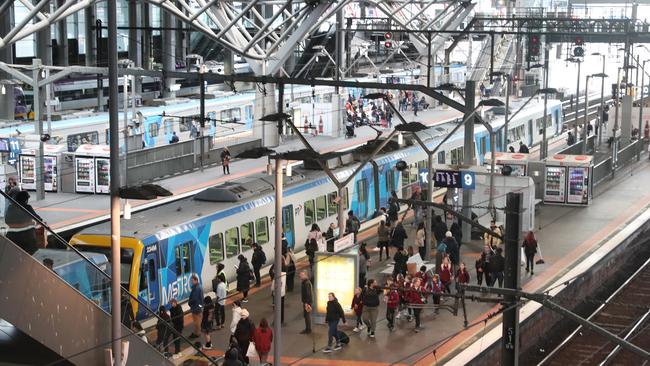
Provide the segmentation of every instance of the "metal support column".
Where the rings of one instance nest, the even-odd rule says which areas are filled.
[[[281,295],[282,279],[282,245],[283,223],[282,217],[283,171],[283,159],[276,159],[275,192],[275,236],[274,259],[274,306],[274,321],[273,325],[274,329],[273,352],[273,365],[281,365],[281,343],[282,339],[281,320],[281,312],[282,308],[280,305],[282,301]]]
[[[142,36],[142,67],[146,70],[152,69],[152,31],[148,29],[144,29]],[[151,24],[151,13],[150,5],[145,1],[141,2],[142,10],[142,24],[147,25]]]
[[[172,72],[176,70],[175,37],[175,32],[167,29],[164,29],[162,33],[163,48],[162,57],[163,70],[167,72]],[[163,81],[163,85],[162,98],[175,98],[175,92],[171,89],[175,82],[174,78],[165,77]],[[163,11],[162,14],[162,26],[168,28],[174,27],[174,19],[169,12]]]
[[[200,96],[199,120],[200,126],[200,136],[199,140],[200,146],[200,168],[202,172],[204,168],[204,158],[205,152],[204,146],[205,124],[206,124],[205,117],[205,95],[206,85],[204,73],[205,73],[206,69],[205,65],[201,65],[200,68],[199,78]]]
[[[102,42],[102,23],[101,19],[97,19],[95,23],[95,32],[96,54],[96,66],[105,66],[103,61]],[[97,111],[102,112],[104,111],[103,82],[103,75],[98,73],[97,78],[97,91],[98,104]]]
[[[507,84],[506,89],[505,113],[504,118],[503,138],[502,151],[508,151],[508,146],[509,142],[508,137],[508,127],[509,117],[510,99],[512,80],[512,75],[507,75],[506,79]]]
[[[544,93],[544,104],[542,134],[542,143],[540,149],[540,161],[546,158],[548,154],[547,126],[548,110],[547,106],[548,104],[548,93]],[[549,65],[549,48],[548,44],[545,44],[544,59],[544,89],[548,89]]]
[[[638,137],[640,142],[637,151],[637,161],[640,161],[641,155],[641,151],[644,145],[643,142],[644,134],[643,123],[642,125],[644,103],[645,73],[645,65],[648,60],[644,60],[642,64],[641,73],[640,96],[639,118],[638,121]]]
[[[427,257],[422,259],[426,261],[431,258],[431,245],[433,236],[432,227],[432,222],[434,211],[432,206],[426,207],[425,230],[425,257]],[[426,200],[429,202],[433,202],[434,192],[434,185],[433,181],[434,173],[434,164],[433,153],[427,152],[427,167],[428,171],[427,184],[427,195]]]
[[[577,74],[577,82],[576,91],[575,108],[575,112],[574,131],[574,135],[577,140],[578,137],[577,129],[578,127],[578,113],[579,97],[580,75],[581,67],[581,63],[579,59],[578,58],[576,62],[578,67]]]
[[[95,41],[95,30],[94,28],[96,19],[95,18],[95,4],[92,4],[84,9],[84,29],[85,35],[84,39],[85,45],[85,66],[95,66],[96,60],[97,45]]]
[[[504,241],[505,255],[504,287],[508,289],[518,290],[520,281],[520,251],[519,247],[520,221],[520,217],[522,209],[522,193],[515,193],[511,192],[506,195],[506,224]],[[501,350],[502,350],[501,365],[508,366],[518,366],[519,342],[519,310],[517,305],[503,312],[503,320]],[[508,294],[504,296],[505,304],[502,306],[509,307],[514,305],[519,301],[516,295]]]
[[[119,190],[120,186],[119,135],[119,116],[118,105],[119,101],[118,84],[117,24],[117,1],[108,1],[108,67],[109,101],[110,163],[111,248],[111,260],[112,268],[120,268],[121,257],[120,252],[120,201]],[[121,278],[120,271],[112,271],[111,295],[112,331],[112,341],[113,365],[122,365],[121,342]]]
[[[3,91],[0,95],[0,119],[13,120],[15,117],[14,113],[15,111],[15,107],[14,86],[10,84],[1,86],[3,87]],[[13,21],[13,8],[8,8],[3,16],[3,20],[0,24],[0,35],[7,35],[11,30],[11,25]],[[0,61],[9,64],[13,64],[13,47],[4,47],[0,49]],[[0,72],[0,79],[11,79],[10,73]]]
[[[58,35],[57,40],[58,55],[57,60],[58,65],[64,67],[69,65],[68,45],[67,24],[66,18],[61,19],[63,20],[58,21],[57,26]],[[57,7],[61,7],[65,4],[66,0],[57,0]]]
[[[32,65],[33,69],[32,73],[33,91],[33,105],[35,133],[39,137],[43,135],[43,123],[41,109],[42,103],[41,99],[42,95],[38,82],[40,78],[42,64],[40,59],[37,58],[32,60]],[[35,177],[43,177],[44,167],[44,142],[39,138],[38,147],[35,158]],[[44,179],[36,179],[36,196],[37,200],[43,200],[45,195],[44,190]]]
[[[465,102],[465,117],[466,119],[464,131],[464,156],[463,165],[468,166],[473,165],[474,161],[474,129],[475,117],[469,115],[473,113],[475,108],[476,88],[476,81],[466,81]],[[472,191],[468,189],[462,191],[462,202],[463,208],[462,213],[467,217],[471,217]],[[462,225],[462,236],[468,243],[471,238],[471,229],[470,225]]]
[[[136,27],[141,27],[141,16],[140,18],[141,10],[136,0],[129,0],[128,5],[128,20],[130,28],[128,32],[129,36],[128,47],[128,51],[129,59],[133,61],[135,67],[142,67],[142,47],[140,43],[142,36],[142,31]],[[142,78],[134,78],[135,89],[138,93],[142,93],[141,82]],[[136,118],[134,114],[132,118]]]
[[[345,235],[346,223],[346,215],[344,203],[345,189],[345,185],[338,184],[338,195],[339,199],[338,212],[338,217],[339,238],[341,238]]]
[[[585,87],[585,96],[584,109],[585,107],[584,116],[582,138],[583,142],[582,143],[582,147],[581,151],[584,156],[587,152],[587,148],[588,126],[588,90],[588,83],[590,78],[589,74],[586,78]]]
[[[598,119],[599,123],[598,136],[598,147],[602,142],[602,131],[604,127],[603,121],[604,113],[605,113],[604,108],[604,100],[605,80],[604,76],[601,80],[601,94],[600,109]],[[603,60],[602,65],[602,73],[605,74],[606,55],[602,55]]]

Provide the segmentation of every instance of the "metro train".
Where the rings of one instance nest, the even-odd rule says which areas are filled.
[[[197,274],[205,291],[211,291],[211,280],[216,274],[216,264],[224,263],[228,282],[234,280],[238,254],[242,254],[251,260],[252,251],[245,240],[250,238],[262,246],[270,263],[273,259],[274,228],[276,221],[274,215],[274,182],[271,176],[257,174],[208,188],[191,197],[133,214],[131,220],[122,220],[121,257],[121,273],[124,286],[152,309],[168,304],[170,299],[187,300],[190,292],[190,276]],[[282,229],[290,246],[297,252],[302,251],[310,226],[316,222],[324,231],[330,223],[335,222],[339,204],[354,211],[363,223],[362,228],[367,227],[379,208],[386,205],[390,192],[394,190],[399,197],[409,197],[413,188],[419,184],[419,169],[426,166],[426,154],[416,145],[380,155],[374,159],[375,164],[365,166],[346,187],[344,196],[338,199],[335,186],[323,171],[297,167],[285,181],[282,214]],[[539,143],[543,131],[534,127],[546,128],[549,137],[561,132],[562,122],[561,103],[551,99],[548,104],[549,118],[543,123],[543,109],[540,103],[530,105],[510,121],[508,134],[512,143],[523,140],[531,145]],[[71,238],[71,244],[83,251],[107,254],[110,250],[110,223],[102,223],[82,230]],[[460,164],[463,160],[463,134],[460,130],[446,141],[435,158],[437,164]],[[480,162],[490,147],[486,129],[481,125],[476,125],[474,143],[477,156]],[[435,136],[428,135],[427,145],[431,148],[439,143],[457,122],[449,121],[431,128]],[[347,177],[353,172],[358,163],[342,165],[334,171],[338,177]],[[493,116],[490,121],[495,130],[503,125],[503,117]],[[399,173],[394,166],[400,159],[408,164],[408,168]],[[146,312],[134,304],[137,317],[146,318]],[[505,147],[497,144],[497,152]]]

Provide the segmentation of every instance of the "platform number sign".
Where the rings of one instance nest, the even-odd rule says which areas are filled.
[[[475,173],[473,172],[467,171],[463,171],[461,172],[462,184],[462,188],[465,189],[475,189]]]

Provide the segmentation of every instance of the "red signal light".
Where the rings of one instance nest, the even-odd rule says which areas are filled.
[[[584,44],[584,40],[583,37],[579,36],[578,35],[575,39],[575,44],[579,46],[580,46]]]
[[[385,48],[392,48],[392,42],[388,41],[387,40],[384,44]]]
[[[386,32],[384,35],[385,40],[391,40],[392,38],[392,33],[390,32]]]

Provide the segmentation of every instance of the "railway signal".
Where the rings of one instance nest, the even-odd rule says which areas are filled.
[[[393,34],[390,32],[386,32],[384,35],[384,47],[387,48],[392,48],[393,46],[393,42],[392,44],[393,38]]]

